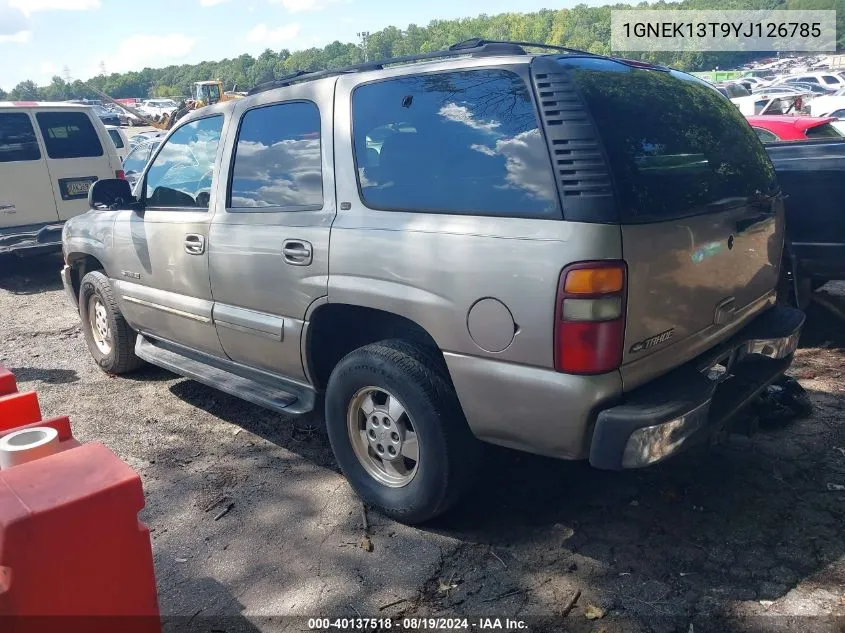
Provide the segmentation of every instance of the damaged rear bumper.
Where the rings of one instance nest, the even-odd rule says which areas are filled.
[[[591,443],[590,462],[595,467],[613,470],[643,467],[660,461],[713,434],[750,403],[766,387],[784,373],[791,363],[804,321],[803,311],[778,305],[766,311],[728,341],[689,363],[627,394],[623,403],[601,411],[598,415]]]

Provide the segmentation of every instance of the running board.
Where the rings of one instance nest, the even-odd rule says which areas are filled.
[[[168,342],[153,340],[138,334],[135,352],[138,357],[152,364],[220,390],[262,407],[289,415],[300,415],[312,411],[315,406],[315,394],[311,389],[272,375],[241,366],[231,361],[215,357]]]

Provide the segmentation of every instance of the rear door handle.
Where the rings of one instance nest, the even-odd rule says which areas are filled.
[[[285,262],[292,265],[303,266],[310,265],[313,260],[313,249],[311,243],[301,240],[290,239],[283,242],[282,252]]]
[[[186,253],[193,255],[199,255],[204,253],[205,249],[205,237],[198,234],[187,234],[185,237],[184,245]]]

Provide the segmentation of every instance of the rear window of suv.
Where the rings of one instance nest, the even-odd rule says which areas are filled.
[[[709,85],[689,75],[673,71],[639,69],[611,60],[579,60],[574,75],[603,143],[614,178],[621,222],[646,222],[672,219],[723,208],[715,204],[772,192],[775,186],[774,169],[763,146],[738,109]]]
[[[96,131],[88,115],[83,112],[39,112],[36,116],[45,144],[48,156],[52,159],[60,159],[94,157],[103,156],[103,149]]]
[[[535,106],[524,80],[514,72],[500,68],[405,76],[360,86],[353,92],[352,111],[355,160],[362,199],[369,208],[385,210],[516,217],[560,218],[556,187],[544,138],[539,128]]]
[[[804,132],[808,138],[837,138],[843,136],[838,129],[829,123],[825,123],[825,124],[809,128]]]

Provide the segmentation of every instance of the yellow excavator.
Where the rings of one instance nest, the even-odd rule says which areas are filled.
[[[195,82],[193,92],[190,98],[182,101],[176,111],[169,115],[164,115],[156,120],[135,109],[118,102],[105,93],[88,84],[89,88],[103,100],[114,104],[126,110],[143,121],[143,123],[158,129],[167,130],[171,129],[176,122],[188,112],[217,103],[242,98],[244,94],[234,91],[224,93],[222,80],[216,80]]]

